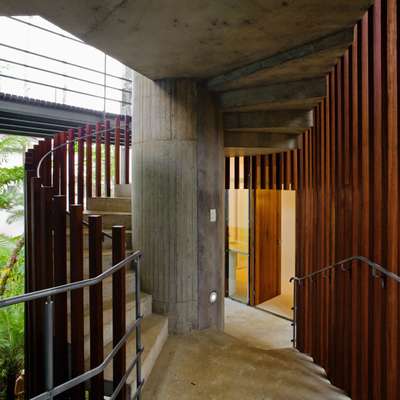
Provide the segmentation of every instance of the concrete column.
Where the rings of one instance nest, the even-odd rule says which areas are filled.
[[[135,80],[133,127],[133,248],[143,250],[144,260],[142,266],[143,290],[153,295],[153,312],[169,315],[170,332],[187,332],[193,329],[223,326],[223,251],[224,244],[223,167],[223,137],[220,118],[215,99],[192,79],[171,79],[154,82],[136,73]],[[208,298],[210,290],[217,290],[219,297],[217,304],[210,305]],[[210,222],[210,209],[217,209],[217,222]]]

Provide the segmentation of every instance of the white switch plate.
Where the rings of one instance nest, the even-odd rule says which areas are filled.
[[[216,209],[210,209],[210,222],[216,222],[217,218]]]

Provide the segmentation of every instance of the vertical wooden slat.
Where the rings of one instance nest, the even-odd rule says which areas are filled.
[[[126,330],[126,307],[125,303],[126,293],[126,269],[124,268],[113,274],[112,282],[113,304],[113,345],[115,346],[123,336]],[[125,227],[121,226],[113,226],[112,231],[112,260],[114,265],[121,261],[125,258]],[[124,344],[113,360],[113,376],[114,388],[117,386],[125,373],[126,367],[126,347]],[[125,384],[117,399],[122,400],[126,400],[126,386]]]
[[[266,175],[266,157],[265,155],[261,155],[260,158],[260,173],[261,185],[261,189],[266,189],[266,180],[267,182]]]
[[[92,129],[89,123],[88,125],[87,123],[85,131],[86,137],[86,197],[91,199],[92,195],[92,187],[93,183],[92,181],[93,177],[92,172]]]
[[[68,182],[69,204],[74,204],[75,202],[75,153],[74,144],[75,146],[74,137],[74,129],[69,129],[68,134],[68,142],[69,140],[68,149]]]
[[[383,152],[383,132],[386,131],[383,121],[383,98],[385,91],[383,88],[385,83],[382,69],[382,65],[386,63],[386,55],[383,51],[383,32],[382,19],[386,18],[385,9],[382,5],[385,1],[379,0],[375,0],[374,4],[373,25],[373,131],[372,171],[373,187],[372,194],[373,211],[372,231],[375,232],[372,242],[373,248],[372,247],[373,260],[382,265],[387,265],[387,261],[383,253],[383,243],[386,243],[386,233],[384,228],[387,222],[384,217],[384,204],[388,203],[384,196],[385,188]],[[384,398],[385,394],[383,389],[384,375],[384,368],[381,368],[385,361],[385,351],[383,339],[384,337],[384,322],[383,292],[380,281],[376,279],[373,283],[373,308],[372,312],[373,326],[371,345],[374,350],[371,354],[372,358],[369,362],[372,364],[371,373],[374,381],[371,387],[371,393],[373,398]]]
[[[225,189],[229,189],[230,187],[230,157],[225,157]]]
[[[42,235],[41,222],[43,210],[41,203],[41,179],[34,176],[31,180],[31,206],[32,228],[31,236],[32,240],[32,258],[33,290],[37,290],[44,289],[43,278],[44,274],[43,269],[43,260],[45,256],[42,257],[43,246],[41,245],[42,241]],[[43,392],[44,388],[45,378],[43,368],[41,368],[41,356],[44,351],[43,328],[44,322],[43,315],[44,301],[41,299],[32,302],[33,308],[33,319],[34,329],[32,333],[35,345],[35,351],[31,353],[31,368],[28,374],[30,381],[30,388],[34,396]],[[39,161],[41,154],[38,151],[35,158]]]
[[[96,123],[96,148],[95,169],[95,181],[96,193],[96,197],[101,197],[101,157],[102,150],[101,152],[102,140],[102,126],[100,122]]]
[[[125,183],[129,185],[130,179],[130,167],[129,169],[130,161],[130,133],[131,135],[130,128],[130,117],[126,116],[125,119]]]
[[[114,145],[115,153],[114,157],[115,167],[115,184],[120,184],[120,125],[121,121],[120,116],[117,116],[115,120],[115,140]]]
[[[257,178],[258,180],[257,173],[257,158],[256,156],[252,156],[251,159],[251,172],[252,188],[253,190],[257,188]]]
[[[240,178],[240,174],[239,170],[240,166],[239,157],[235,156],[237,157],[234,157],[234,187],[235,189],[239,189]]]
[[[352,119],[353,123],[352,132],[352,146],[353,150],[352,159],[352,184],[353,188],[352,193],[352,236],[354,239],[352,245],[352,252],[354,255],[359,254],[359,240],[355,239],[360,237],[360,191],[359,187],[360,183],[360,167],[359,163],[360,133],[360,72],[360,24],[357,24],[355,28],[352,56],[352,73],[353,77],[352,94]],[[351,385],[351,396],[358,396],[360,389],[360,367],[359,363],[360,351],[360,341],[359,339],[361,335],[360,326],[360,273],[358,265],[355,263],[352,270],[352,317],[351,370],[352,374]]]
[[[68,330],[68,325],[67,294],[63,293],[56,296],[54,300],[54,309],[55,319],[54,323],[55,343],[55,384],[58,385],[68,380],[68,366],[66,362],[68,359],[68,340],[67,336]],[[53,205],[54,211],[53,215],[54,233],[54,264],[54,285],[59,286],[67,283],[67,251],[66,244],[67,240],[66,231],[66,195],[55,195],[53,201]]]
[[[106,120],[104,125],[105,129],[105,160],[104,158],[105,166],[105,193],[106,197],[110,197],[111,195],[111,169],[110,148],[111,137],[110,126],[110,121]]]
[[[34,156],[34,150],[30,149],[25,153],[24,166],[24,222],[25,244],[24,248],[25,256],[25,292],[30,292],[34,290],[34,280],[33,261],[32,257],[33,253],[33,249],[32,224],[33,220],[32,215],[32,199],[31,180],[36,174],[36,166]],[[24,354],[25,376],[25,391],[28,398],[33,397],[32,379],[33,359],[30,349],[32,349],[35,343],[34,307],[32,302],[25,303],[25,332],[31,332],[31,335],[24,335]]]
[[[361,255],[369,258],[370,254],[370,162],[369,158],[370,136],[370,66],[369,35],[370,16],[367,12],[362,19],[361,32],[361,111],[362,118],[361,121],[361,174],[362,184],[361,188],[362,192],[361,199]],[[370,378],[368,369],[370,356],[369,350],[369,310],[370,306],[369,299],[369,286],[370,274],[368,270],[364,268],[361,272],[361,306],[360,310],[361,316],[361,326],[362,334],[360,339],[361,343],[361,382],[363,382],[360,394],[362,398],[367,398],[368,394],[368,383]]]
[[[104,356],[103,325],[103,295],[102,282],[90,288],[90,368],[95,368],[102,363]],[[88,217],[89,231],[89,274],[92,279],[102,273],[102,217],[99,215],[93,215]],[[100,373],[94,377],[91,381],[90,400],[104,400],[104,374]]]
[[[70,298],[71,302],[70,322],[72,335],[71,336],[71,373],[72,377],[78,376],[84,372],[84,306],[83,289],[78,289],[71,292]],[[71,282],[75,282],[83,280],[83,230],[82,217],[83,209],[82,205],[78,205],[74,204],[70,206],[70,276]],[[71,391],[72,399],[85,400],[84,384],[74,387]]]
[[[249,189],[250,175],[250,156],[244,156],[244,189]]]
[[[387,156],[388,170],[388,198],[390,205],[387,209],[388,215],[387,234],[388,252],[387,257],[388,269],[395,273],[399,274],[399,174],[399,155],[398,151],[399,139],[399,125],[398,120],[399,116],[398,89],[399,82],[398,77],[399,72],[398,59],[399,38],[398,23],[398,2],[394,0],[387,0],[387,102],[388,124],[387,128],[388,136]],[[395,282],[388,280],[386,294],[386,356],[387,360],[386,371],[387,398],[391,400],[400,398],[398,377],[399,363],[399,287]]]
[[[63,145],[60,149],[60,192],[58,192],[62,195],[66,195],[67,193],[67,149],[66,142],[68,137],[66,132],[63,132],[60,137],[60,145],[63,144]]]
[[[55,194],[59,194],[60,186],[60,169],[59,150],[57,149],[60,143],[59,142],[60,137],[58,133],[54,135],[53,142],[53,155],[52,153],[53,158],[52,179],[52,185],[54,188],[54,192]]]
[[[83,204],[84,188],[84,149],[83,128],[78,128],[78,161],[77,174],[78,172],[77,179],[77,188],[78,200],[78,204]]]

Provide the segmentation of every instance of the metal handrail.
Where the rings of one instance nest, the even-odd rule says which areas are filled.
[[[45,298],[59,294],[86,287],[94,286],[124,267],[127,264],[141,257],[142,255],[141,251],[136,251],[124,259],[95,277],[58,286],[27,293],[0,300],[0,309],[5,307],[24,302]]]
[[[298,314],[297,301],[297,283],[300,287],[303,281],[308,280],[313,281],[314,277],[322,275],[324,278],[329,273],[339,267],[340,267],[342,271],[350,271],[354,264],[347,267],[344,265],[357,261],[361,262],[372,269],[372,274],[374,278],[381,278],[383,288],[385,285],[385,277],[392,278],[395,282],[400,283],[400,276],[386,269],[379,264],[363,256],[352,256],[320,269],[316,271],[300,277],[294,276],[290,278],[289,282],[294,282],[293,289],[293,320],[292,324],[293,330],[293,335],[292,342],[294,347],[296,347],[297,341],[297,318]]]
[[[316,276],[321,274],[325,274],[329,271],[337,268],[338,267],[342,267],[342,270],[344,265],[354,261],[358,261],[362,262],[368,266],[372,268],[373,275],[376,276],[377,271],[383,275],[389,277],[399,283],[400,283],[400,276],[394,273],[387,270],[377,263],[363,256],[354,256],[347,258],[326,267],[306,275],[301,277],[297,277],[295,276],[290,279],[290,282],[295,281],[299,282],[303,281],[307,279],[311,279]]]
[[[141,250],[135,252],[97,276],[95,277],[54,287],[36,291],[5,299],[0,300],[0,309],[9,306],[30,301],[46,298],[44,325],[46,353],[44,358],[45,362],[46,378],[46,391],[32,398],[31,400],[43,400],[52,399],[56,396],[86,381],[103,372],[120,349],[127,341],[135,329],[136,333],[136,355],[130,364],[122,378],[110,398],[115,400],[136,364],[137,370],[136,391],[133,398],[139,398],[143,384],[141,376],[141,355],[143,352],[140,327],[143,317],[140,312],[140,260],[142,256]],[[52,297],[59,294],[96,285],[105,279],[134,261],[136,266],[135,291],[136,319],[100,365],[55,387],[54,386],[53,372],[54,364],[53,358],[54,348],[53,338],[54,306]]]
[[[54,147],[42,156],[42,157],[39,161],[36,170],[36,174],[37,178],[41,179],[40,173],[40,169],[45,159],[54,152],[72,143],[78,142],[86,139],[90,137],[95,138],[96,138],[96,135],[100,133],[111,132],[115,130],[115,128],[111,128],[107,129],[103,129],[98,131],[94,131],[89,134],[84,135],[79,137],[75,137],[71,140],[67,140],[63,143]],[[125,146],[127,145],[125,142]],[[128,145],[129,147],[129,142]]]

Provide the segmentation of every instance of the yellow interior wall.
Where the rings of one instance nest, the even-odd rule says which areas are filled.
[[[283,190],[281,193],[281,291],[282,295],[293,297],[293,288],[291,283],[289,283],[290,278],[295,275],[295,222],[296,196],[295,191]]]

